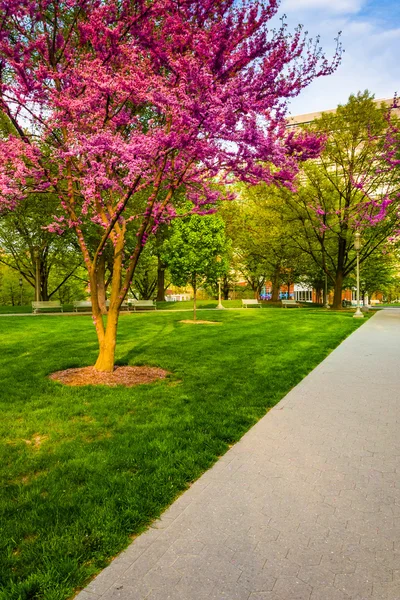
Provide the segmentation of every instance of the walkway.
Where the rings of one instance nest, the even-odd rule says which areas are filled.
[[[78,596],[77,600],[362,600],[400,600],[400,310],[379,312],[340,346],[256,425],[223,458],[172,505],[147,533],[143,534]]]

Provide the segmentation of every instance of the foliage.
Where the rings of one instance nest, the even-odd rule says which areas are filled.
[[[173,373],[167,381],[128,389],[99,387],[68,388],[50,381],[46,375],[57,370],[93,364],[98,344],[89,317],[74,318],[39,316],[31,319],[1,317],[0,378],[2,382],[0,435],[2,440],[0,448],[0,600],[62,600],[70,597],[155,518],[194,480],[209,467],[262,416],[310,371],[345,337],[360,324],[350,315],[317,311],[258,310],[209,312],[224,323],[216,328],[188,327],[179,322],[182,317],[179,313],[121,316],[117,357],[119,363],[157,365]]]
[[[220,195],[211,182],[216,176],[223,183],[235,178],[248,181],[292,182],[299,161],[318,154],[321,142],[313,133],[285,134],[285,105],[316,77],[333,72],[340,59],[340,48],[329,65],[320,51],[318,39],[314,45],[299,28],[289,35],[285,22],[277,31],[268,28],[278,9],[278,0],[251,3],[228,0],[159,0],[147,1],[48,0],[44,8],[34,0],[3,0],[0,30],[1,91],[0,107],[10,120],[16,133],[0,143],[0,198],[2,210],[12,209],[29,193],[55,192],[64,215],[56,217],[53,230],[74,229],[89,274],[95,325],[100,347],[96,368],[107,371],[113,368],[119,308],[128,290],[146,239],[176,214],[176,193],[184,186],[195,212],[202,213],[213,207]],[[98,272],[102,254],[107,245],[113,252],[110,306],[106,325],[103,319],[97,292]],[[126,233],[130,229],[136,237],[136,245],[131,253],[126,252]]]
[[[223,207],[223,215],[227,224],[227,231],[233,241],[236,268],[245,278],[258,298],[266,282],[272,282],[272,299],[278,301],[279,289],[282,284],[290,285],[307,275],[308,269],[306,256],[298,250],[291,239],[294,231],[293,217],[288,210],[278,190],[273,186],[261,184],[255,186],[240,186],[240,199],[233,204],[228,204]]]
[[[29,285],[25,282],[17,272],[6,266],[0,264],[0,305],[22,306],[34,299],[34,295],[32,290]]]
[[[376,105],[368,92],[350,97],[347,104],[339,107],[335,113],[325,113],[310,126],[311,131],[327,137],[325,147],[319,159],[304,164],[297,193],[284,192],[284,197],[298,224],[298,230],[291,238],[302,251],[308,253],[329,277],[335,288],[334,307],[340,307],[343,280],[355,270],[356,255],[353,247],[355,230],[362,230],[363,243],[360,255],[361,263],[377,250],[396,228],[397,218],[396,206],[391,200],[399,188],[399,181],[394,171],[385,169],[382,152],[387,124],[385,109]]]
[[[398,279],[399,263],[398,258],[394,252],[390,253],[386,247],[385,252],[376,252],[365,260],[360,271],[360,292],[363,299],[367,296],[371,299],[373,294],[381,293],[385,296],[387,291],[396,285]],[[348,287],[356,287],[356,280],[354,276],[347,278],[346,283]]]
[[[228,270],[228,265],[225,258],[228,244],[225,235],[225,226],[223,220],[215,215],[192,215],[189,217],[175,220],[171,228],[169,237],[164,244],[163,259],[168,268],[173,284],[179,286],[191,285],[194,292],[194,318],[196,318],[196,297],[198,288],[205,284],[214,282]]]
[[[40,290],[40,299],[49,300],[76,274],[81,264],[81,256],[71,236],[70,232],[66,232],[61,236],[49,231],[46,227],[53,219],[57,208],[55,199],[48,195],[43,197],[32,195],[20,203],[16,209],[0,218],[0,262],[15,270],[32,288],[36,290],[36,269],[38,263]]]

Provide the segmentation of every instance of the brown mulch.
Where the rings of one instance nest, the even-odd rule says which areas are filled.
[[[202,320],[182,320],[179,322],[187,324],[205,324],[216,325],[220,325],[223,323],[221,322],[210,321]]]
[[[145,366],[125,366],[121,367],[116,367],[113,372],[108,373],[96,371],[93,367],[74,368],[56,372],[48,377],[65,385],[73,386],[96,385],[100,385],[113,386],[122,385],[126,387],[132,387],[136,385],[152,383],[156,381],[167,377],[169,373],[161,368]]]

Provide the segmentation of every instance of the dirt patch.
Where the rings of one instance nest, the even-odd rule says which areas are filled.
[[[169,373],[161,368],[145,366],[125,366],[121,367],[116,367],[112,373],[99,372],[92,367],[74,368],[56,372],[48,377],[65,385],[74,386],[97,385],[115,386],[120,385],[127,387],[132,387],[138,385],[152,383],[156,381],[167,377]]]
[[[40,447],[42,443],[48,439],[48,435],[41,435],[37,434],[31,439],[25,439],[24,442],[29,446],[31,446],[36,449]]]
[[[210,321],[202,320],[181,320],[180,323],[191,324],[195,324],[193,325],[199,324],[216,325],[220,325],[223,323],[221,322]]]

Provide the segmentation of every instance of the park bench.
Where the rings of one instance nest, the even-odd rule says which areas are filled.
[[[257,299],[242,299],[242,307],[246,308],[249,306],[259,306],[261,309],[261,305]]]
[[[91,301],[74,301],[73,303],[73,307],[76,313],[77,312],[81,309],[84,310],[90,310],[90,312],[92,308],[92,304]]]
[[[134,312],[138,308],[150,308],[148,309],[154,308],[156,311],[156,302],[153,300],[141,300],[129,299],[127,303],[129,307],[133,307]]]
[[[289,307],[296,307],[300,308],[300,304],[295,300],[287,299],[283,299],[281,300],[282,304],[282,307],[286,308]]]
[[[54,310],[54,311],[63,312],[63,308],[60,302],[61,301],[33,301],[32,304],[32,312],[36,314],[41,311]]]
[[[83,310],[87,310],[91,311],[92,309],[92,303],[89,299],[89,301],[75,301],[74,300],[73,305],[75,312],[77,312],[81,309]],[[127,302],[123,302],[121,306],[121,310],[129,310],[129,305]],[[106,307],[108,308],[110,304],[110,300],[106,300]]]

